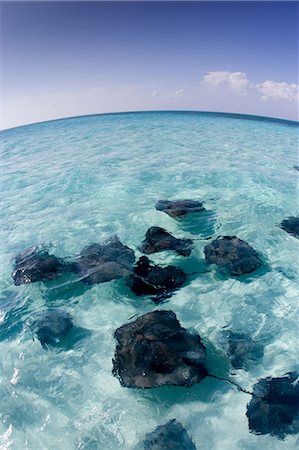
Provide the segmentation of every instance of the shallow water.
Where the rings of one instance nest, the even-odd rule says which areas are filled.
[[[277,227],[284,218],[298,214],[298,172],[292,167],[298,163],[298,127],[285,122],[257,120],[220,115],[191,113],[160,113],[156,112],[94,116],[56,121],[2,131],[2,189],[3,199],[1,237],[2,290],[0,303],[1,399],[0,449],[56,450],[60,448],[92,450],[134,449],[149,431],[175,417],[184,425],[199,450],[266,450],[295,449],[299,445],[296,435],[282,441],[270,435],[258,436],[249,432],[245,412],[250,396],[238,391],[230,384],[209,378],[191,388],[167,387],[149,390],[132,390],[122,387],[111,373],[115,344],[113,332],[131,317],[157,308],[149,298],[135,297],[120,279],[86,288],[77,283],[73,277],[65,276],[53,282],[14,286],[11,276],[14,256],[24,249],[37,244],[46,244],[55,256],[72,258],[86,245],[115,234],[139,256],[137,248],[149,226],[162,226],[177,237],[196,238],[190,258],[179,257],[173,251],[150,255],[155,263],[177,264],[188,272],[201,271],[205,273],[192,277],[187,285],[158,307],[173,310],[183,326],[199,332],[208,348],[209,367],[214,374],[229,377],[249,390],[260,377],[282,375],[297,368],[298,316],[298,257],[299,241]],[[263,269],[238,279],[223,276],[212,266],[206,271],[203,249],[211,237],[227,234],[235,235],[251,244],[264,259]],[[27,325],[32,315],[47,306],[64,308],[72,315],[76,329],[63,350],[45,351],[37,340],[33,340]],[[264,357],[242,369],[233,369],[221,347],[219,334],[224,327],[248,334],[264,345]],[[189,198],[203,200],[207,212],[176,221],[153,207],[160,198]]]

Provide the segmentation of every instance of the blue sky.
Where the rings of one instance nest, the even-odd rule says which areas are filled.
[[[2,128],[60,117],[101,112],[154,109],[181,109],[226,111],[273,116],[298,120],[298,3],[291,2],[85,2],[1,2],[2,24]]]

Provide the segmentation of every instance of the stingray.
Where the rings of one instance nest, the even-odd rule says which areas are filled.
[[[299,171],[299,166],[298,165],[294,165],[293,168],[298,171]]]
[[[168,385],[189,387],[207,377],[207,371],[205,366],[206,358],[206,348],[201,342],[200,335],[192,333],[181,326],[174,312],[168,311],[156,310],[140,317],[133,322],[123,325],[115,331],[115,337],[118,341],[113,362],[113,373],[119,380],[122,386],[134,388],[149,388]]]
[[[243,333],[239,333],[228,330],[222,333],[221,340],[228,355],[230,359],[232,366],[236,369],[242,369],[246,364],[248,360],[256,361],[263,357],[263,349],[262,345],[257,342],[253,340],[247,335]]]
[[[156,296],[152,299],[157,303],[171,296],[174,291],[183,285],[186,281],[188,276],[181,268],[170,265],[166,267],[151,264],[149,260],[146,256],[142,256],[138,261],[134,268],[134,272],[127,278],[127,284],[130,288],[137,296],[148,295]]]
[[[167,250],[172,250],[176,251],[180,255],[185,256],[189,256],[192,250],[192,240],[188,239],[178,239],[174,237],[164,229],[159,227],[150,227],[147,231],[144,239],[139,247],[140,251],[146,254],[150,254]]]
[[[60,344],[61,339],[65,337],[69,332],[73,326],[71,315],[67,311],[60,309],[49,310],[41,311],[34,320],[31,325],[31,329],[37,337],[44,349],[46,349],[50,346],[56,346]]]
[[[16,255],[14,268],[12,275],[15,285],[19,285],[28,283],[32,283],[40,281],[50,281],[61,275],[65,272],[71,270],[71,265],[67,263],[62,259],[48,253],[48,251],[44,249],[36,247],[32,247]]]
[[[196,447],[192,441],[186,430],[182,425],[182,424],[175,419],[173,419],[163,425],[159,426],[151,433],[147,433],[144,442],[144,449],[147,450],[196,450]]]
[[[210,244],[206,245],[204,248],[205,257],[208,263],[214,263],[230,275],[233,276],[239,276],[243,274],[253,272],[261,266],[262,262],[256,251],[248,244],[244,241],[234,236],[223,236],[216,239]]]
[[[133,322],[124,325],[117,329],[114,335],[117,341],[113,362],[113,375],[117,377],[123,387],[136,388],[150,388],[164,386],[179,386],[188,387],[200,382],[205,378],[209,377],[230,383],[246,394],[252,394],[231,380],[208,373],[206,366],[206,348],[202,343],[199,335],[183,328],[172,311],[158,310],[148,313],[138,318]]]
[[[256,434],[270,434],[278,437],[282,439],[289,434],[297,434],[299,430],[299,375],[297,372],[291,372],[281,377],[275,378],[269,377],[259,380],[254,387],[252,399],[247,406],[247,410],[246,414],[248,418],[249,429]]]
[[[283,220],[281,223],[280,227],[287,232],[293,236],[297,238],[299,238],[299,217],[290,217],[288,218]]]
[[[135,260],[134,251],[121,243],[117,236],[114,236],[103,243],[95,243],[88,246],[83,249],[73,266],[73,271],[81,277],[82,282],[88,285],[91,284],[106,282],[126,276],[132,272]]]
[[[185,199],[186,200],[176,200],[172,201],[168,200],[159,200],[155,206],[156,210],[162,211],[169,215],[170,217],[175,218],[184,216],[191,213],[198,212],[205,210],[202,203],[198,201]]]

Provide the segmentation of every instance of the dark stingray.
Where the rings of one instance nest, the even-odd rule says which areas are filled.
[[[246,414],[248,418],[249,429],[257,434],[272,434],[282,439],[289,434],[297,434],[299,431],[299,384],[298,380],[299,374],[296,372],[292,372],[277,378],[268,377],[260,380],[255,384],[253,392],[253,398],[247,406],[247,410]]]
[[[223,332],[221,336],[221,340],[224,347],[230,359],[232,366],[236,369],[241,369],[245,366],[247,361],[256,361],[263,357],[263,349],[262,345],[257,342],[253,340],[247,335],[243,333],[239,333],[228,330]]]
[[[144,450],[196,450],[196,448],[185,428],[183,428],[182,424],[175,419],[173,419],[163,425],[159,426],[151,433],[147,433],[145,438],[144,445]]]
[[[287,232],[293,236],[297,238],[299,238],[299,217],[290,217],[288,218],[283,220],[281,223],[280,227]]]
[[[151,264],[149,260],[146,256],[142,256],[138,261],[134,268],[134,272],[127,278],[127,284],[134,293],[139,296],[146,295],[156,296],[152,299],[157,303],[172,295],[172,293],[186,282],[188,276],[181,268],[172,265],[165,267]]]
[[[56,346],[60,344],[62,338],[63,338],[69,333],[73,326],[71,315],[67,311],[59,309],[49,310],[41,311],[32,322],[31,327],[32,330],[37,337],[41,344],[44,348],[48,348],[48,346]]]
[[[12,275],[15,285],[30,283],[41,281],[50,281],[66,272],[71,270],[71,265],[67,263],[62,259],[49,254],[47,250],[36,247],[32,247],[16,255],[14,268]]]
[[[156,210],[162,211],[169,215],[170,217],[175,218],[184,216],[191,213],[203,211],[205,209],[200,201],[184,199],[186,200],[176,200],[172,201],[168,200],[159,200],[155,206]]]
[[[172,311],[155,310],[140,317],[133,322],[123,325],[115,331],[115,336],[118,342],[113,362],[113,373],[119,380],[122,386],[134,388],[151,388],[165,385],[182,386],[188,387],[199,382],[207,376],[207,371],[205,366],[206,356],[206,348],[201,342],[200,335],[192,333],[181,326],[175,315]]]
[[[298,165],[294,165],[293,168],[298,171],[299,171],[299,166]]]
[[[144,239],[141,244],[139,248],[142,253],[150,254],[167,250],[172,250],[176,251],[180,255],[185,256],[189,256],[192,250],[192,240],[188,239],[178,239],[174,237],[164,229],[159,227],[150,227],[147,231]]]
[[[204,248],[205,257],[208,263],[214,263],[227,272],[230,276],[239,276],[246,273],[250,273],[257,269],[261,266],[262,262],[257,253],[251,246],[244,241],[234,236],[222,236],[224,237],[219,237],[210,244],[206,245]]]
[[[126,276],[133,271],[133,267],[135,260],[134,251],[121,243],[117,236],[115,236],[103,243],[96,243],[88,246],[83,249],[73,266],[74,273],[77,273],[85,284],[91,284],[107,282],[119,278]]]

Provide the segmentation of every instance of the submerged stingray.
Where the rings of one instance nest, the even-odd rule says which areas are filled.
[[[250,273],[257,269],[261,266],[262,262],[257,253],[251,246],[244,241],[234,236],[223,236],[219,237],[210,244],[206,245],[204,248],[205,257],[208,263],[214,263],[226,271],[230,275],[235,276],[239,276],[246,273]]]
[[[151,264],[149,260],[146,256],[142,256],[138,261],[134,269],[134,272],[128,277],[127,284],[134,293],[139,296],[146,295],[155,295],[156,297],[152,299],[157,303],[162,300],[170,296],[173,292],[184,284],[187,279],[187,275],[183,270],[178,267],[170,265],[166,267]]]
[[[241,333],[237,333],[229,330],[222,333],[221,339],[224,345],[224,347],[230,359],[232,366],[236,369],[242,369],[245,365],[248,360],[252,360],[255,361],[259,359],[263,356],[263,349],[262,345],[257,342],[253,341],[248,335]]]
[[[299,217],[290,217],[288,218],[283,220],[281,223],[280,227],[287,232],[293,236],[297,238],[299,238]]]
[[[170,217],[175,218],[187,215],[187,214],[197,212],[203,211],[205,209],[200,201],[184,199],[186,200],[176,200],[172,201],[168,200],[159,200],[155,206],[156,210],[162,211],[169,215]]]
[[[253,398],[247,406],[247,410],[246,414],[248,418],[249,429],[257,434],[272,434],[282,439],[289,434],[295,434],[299,432],[299,374],[296,372],[292,372],[278,378],[268,377],[260,380],[255,384],[253,392]]]
[[[12,276],[14,280],[14,284],[17,285],[42,281],[50,281],[61,275],[65,272],[70,270],[71,266],[63,260],[53,255],[50,255],[47,250],[36,247],[32,247],[17,255],[15,259],[15,264]]]
[[[182,327],[172,311],[157,310],[143,315],[133,322],[122,326],[115,331],[115,336],[118,342],[113,362],[113,373],[119,380],[122,386],[136,388],[151,388],[166,385],[183,386],[188,387],[199,382],[208,375],[205,365],[206,359],[206,350],[198,334],[194,334]]]
[[[73,326],[71,315],[67,311],[59,309],[53,310],[47,310],[43,311],[38,314],[36,319],[32,323],[31,327],[43,347],[46,348],[50,345],[54,346],[59,344],[62,338],[67,335]]]
[[[298,165],[294,165],[293,168],[298,171],[299,171],[299,166]]]
[[[119,278],[126,276],[133,271],[133,265],[135,261],[134,251],[121,243],[117,236],[115,236],[103,243],[96,243],[88,246],[83,249],[77,260],[73,265],[73,269],[82,279],[85,284],[90,284],[107,282]]]
[[[159,426],[151,433],[147,433],[144,443],[144,449],[147,450],[196,450],[196,448],[185,428],[183,428],[182,424],[175,419],[173,419],[163,425]]]
[[[196,383],[201,382],[204,378],[209,377],[222,381],[228,382],[236,387],[239,391],[252,395],[252,393],[244,389],[234,381],[209,373],[206,366],[206,347],[202,344],[200,336],[187,330],[181,326],[173,311],[156,310],[140,317],[133,322],[123,325],[114,332],[118,343],[114,354],[112,374],[119,379],[121,386],[135,388],[150,388],[168,385],[189,387]]]
[[[150,227],[146,233],[145,238],[142,242],[140,247],[140,251],[147,254],[151,254],[157,252],[168,250],[174,250],[180,255],[185,256],[189,256],[191,252],[192,248],[192,240],[188,239],[178,239],[174,237],[164,229],[159,227]]]

